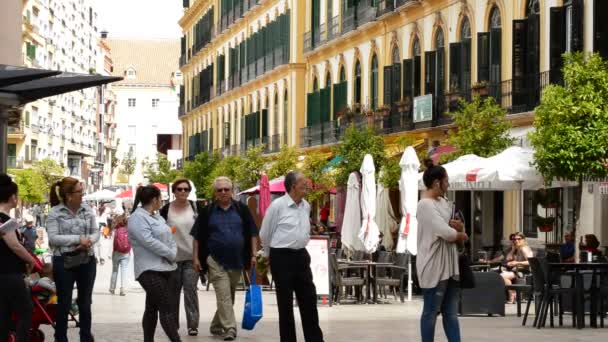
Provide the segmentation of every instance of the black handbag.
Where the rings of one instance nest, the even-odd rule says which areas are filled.
[[[83,264],[89,263],[90,257],[87,252],[83,251],[73,251],[75,252],[64,253],[62,254],[63,260],[63,264],[65,269],[72,269],[77,267]]]
[[[475,288],[475,281],[473,273],[471,269],[471,265],[470,260],[467,254],[460,254],[458,259],[459,267],[460,287],[466,289]]]

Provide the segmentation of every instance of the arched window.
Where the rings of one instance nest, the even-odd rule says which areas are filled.
[[[411,58],[404,60],[403,67],[404,80],[403,95],[404,98],[408,98],[413,101],[413,97],[420,96],[421,94],[421,81],[422,77],[421,72],[421,51],[419,39],[415,35],[411,44]]]
[[[330,88],[332,84],[331,79],[331,74],[328,69],[326,76],[325,81],[325,86],[326,88]]]
[[[384,68],[384,98],[383,100],[385,105],[390,106],[399,100],[401,96],[401,62],[399,53],[399,49],[397,45],[394,45],[392,52],[392,65],[386,66]]]
[[[392,62],[393,64],[400,63],[399,50],[398,46],[395,45],[393,48],[392,55]]]
[[[513,106],[532,109],[537,105],[540,99],[540,93],[539,89],[540,77],[539,73],[540,61],[540,5],[538,0],[528,0],[526,8],[526,18],[522,20],[515,20],[513,24],[513,53],[512,96]]]
[[[289,144],[288,135],[288,116],[289,118],[288,111],[288,91],[286,90],[284,91],[283,102],[283,144]]]
[[[450,44],[450,79],[449,92],[459,92],[466,100],[470,100],[471,74],[471,65],[472,61],[471,54],[471,30],[469,18],[465,16],[462,20],[459,33],[460,41],[461,42]]]
[[[344,66],[341,66],[340,70],[339,77],[340,82],[342,82],[346,81],[346,75]]]
[[[355,65],[354,76],[354,103],[360,105],[361,103],[362,90],[361,87],[361,69],[359,60],[357,60]]]
[[[445,110],[444,90],[445,86],[445,63],[444,34],[442,28],[438,28],[435,34],[434,43],[435,50],[426,52],[425,55],[425,94],[433,94],[433,118],[436,124]]]
[[[371,67],[370,88],[371,102],[370,104],[372,109],[374,110],[377,108],[378,100],[378,62],[375,53],[372,57],[371,62]]]

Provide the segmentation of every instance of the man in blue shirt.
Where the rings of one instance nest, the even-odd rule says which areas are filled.
[[[560,247],[560,254],[562,262],[574,262],[575,249],[575,245],[572,234],[571,232],[566,232],[564,236],[564,240],[565,240],[564,244]]]
[[[235,293],[243,269],[247,269],[255,264],[255,256],[257,249],[257,229],[249,209],[241,203],[233,200],[232,195],[232,181],[226,177],[218,177],[214,182],[214,188],[215,202],[205,208],[203,214],[198,216],[191,233],[194,238],[193,264],[196,271],[209,269],[209,278],[216,292],[217,310],[211,324],[210,331],[212,335],[220,336],[226,341],[236,340],[237,326],[233,308]]]

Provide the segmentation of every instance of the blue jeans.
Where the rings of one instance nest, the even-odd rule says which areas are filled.
[[[424,304],[420,323],[422,342],[433,342],[434,338],[437,315],[440,311],[442,315],[442,321],[444,329],[448,342],[461,342],[459,325],[457,316],[458,312],[459,297],[460,289],[459,284],[456,280],[450,279],[448,280],[440,281],[435,288],[422,289]]]
[[[75,282],[77,286],[77,303],[79,311],[80,337],[80,342],[90,342],[92,336],[91,331],[92,319],[91,308],[93,288],[96,275],[96,261],[95,257],[91,256],[89,262],[71,269],[64,269],[63,256],[53,256],[53,272],[57,294],[57,310],[55,332],[55,340],[58,342],[68,342],[67,333],[68,319],[68,315],[72,305],[72,296]]]
[[[114,291],[116,287],[117,278],[118,274],[119,267],[121,272],[121,284],[120,289],[123,290],[125,282],[127,276],[128,266],[130,259],[130,254],[124,254],[117,252],[113,252],[112,257],[112,265],[113,265],[111,278],[110,291]]]

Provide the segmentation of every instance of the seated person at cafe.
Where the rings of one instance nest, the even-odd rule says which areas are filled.
[[[500,262],[506,259],[509,254],[514,250],[515,246],[515,242],[512,238],[516,235],[514,233],[509,235],[509,239],[511,246],[499,253],[497,252],[494,258],[487,260],[480,259],[479,262],[483,262],[494,263]]]
[[[560,248],[560,255],[561,261],[567,263],[571,263],[575,261],[574,254],[575,256],[575,245],[573,236],[572,232],[567,231],[564,235],[564,243]]]
[[[580,250],[592,253],[592,255],[596,256],[600,256],[603,254],[602,253],[599,249],[600,244],[598,238],[593,234],[586,234],[584,237],[584,242],[579,245]]]
[[[502,272],[501,275],[506,285],[511,285],[519,278],[523,277],[524,273],[529,273],[529,265],[528,258],[534,257],[532,249],[528,246],[525,235],[520,232],[514,234],[512,240],[515,247],[507,254],[506,261],[507,270]],[[509,296],[508,303],[515,303],[516,293],[514,290],[509,290]]]

